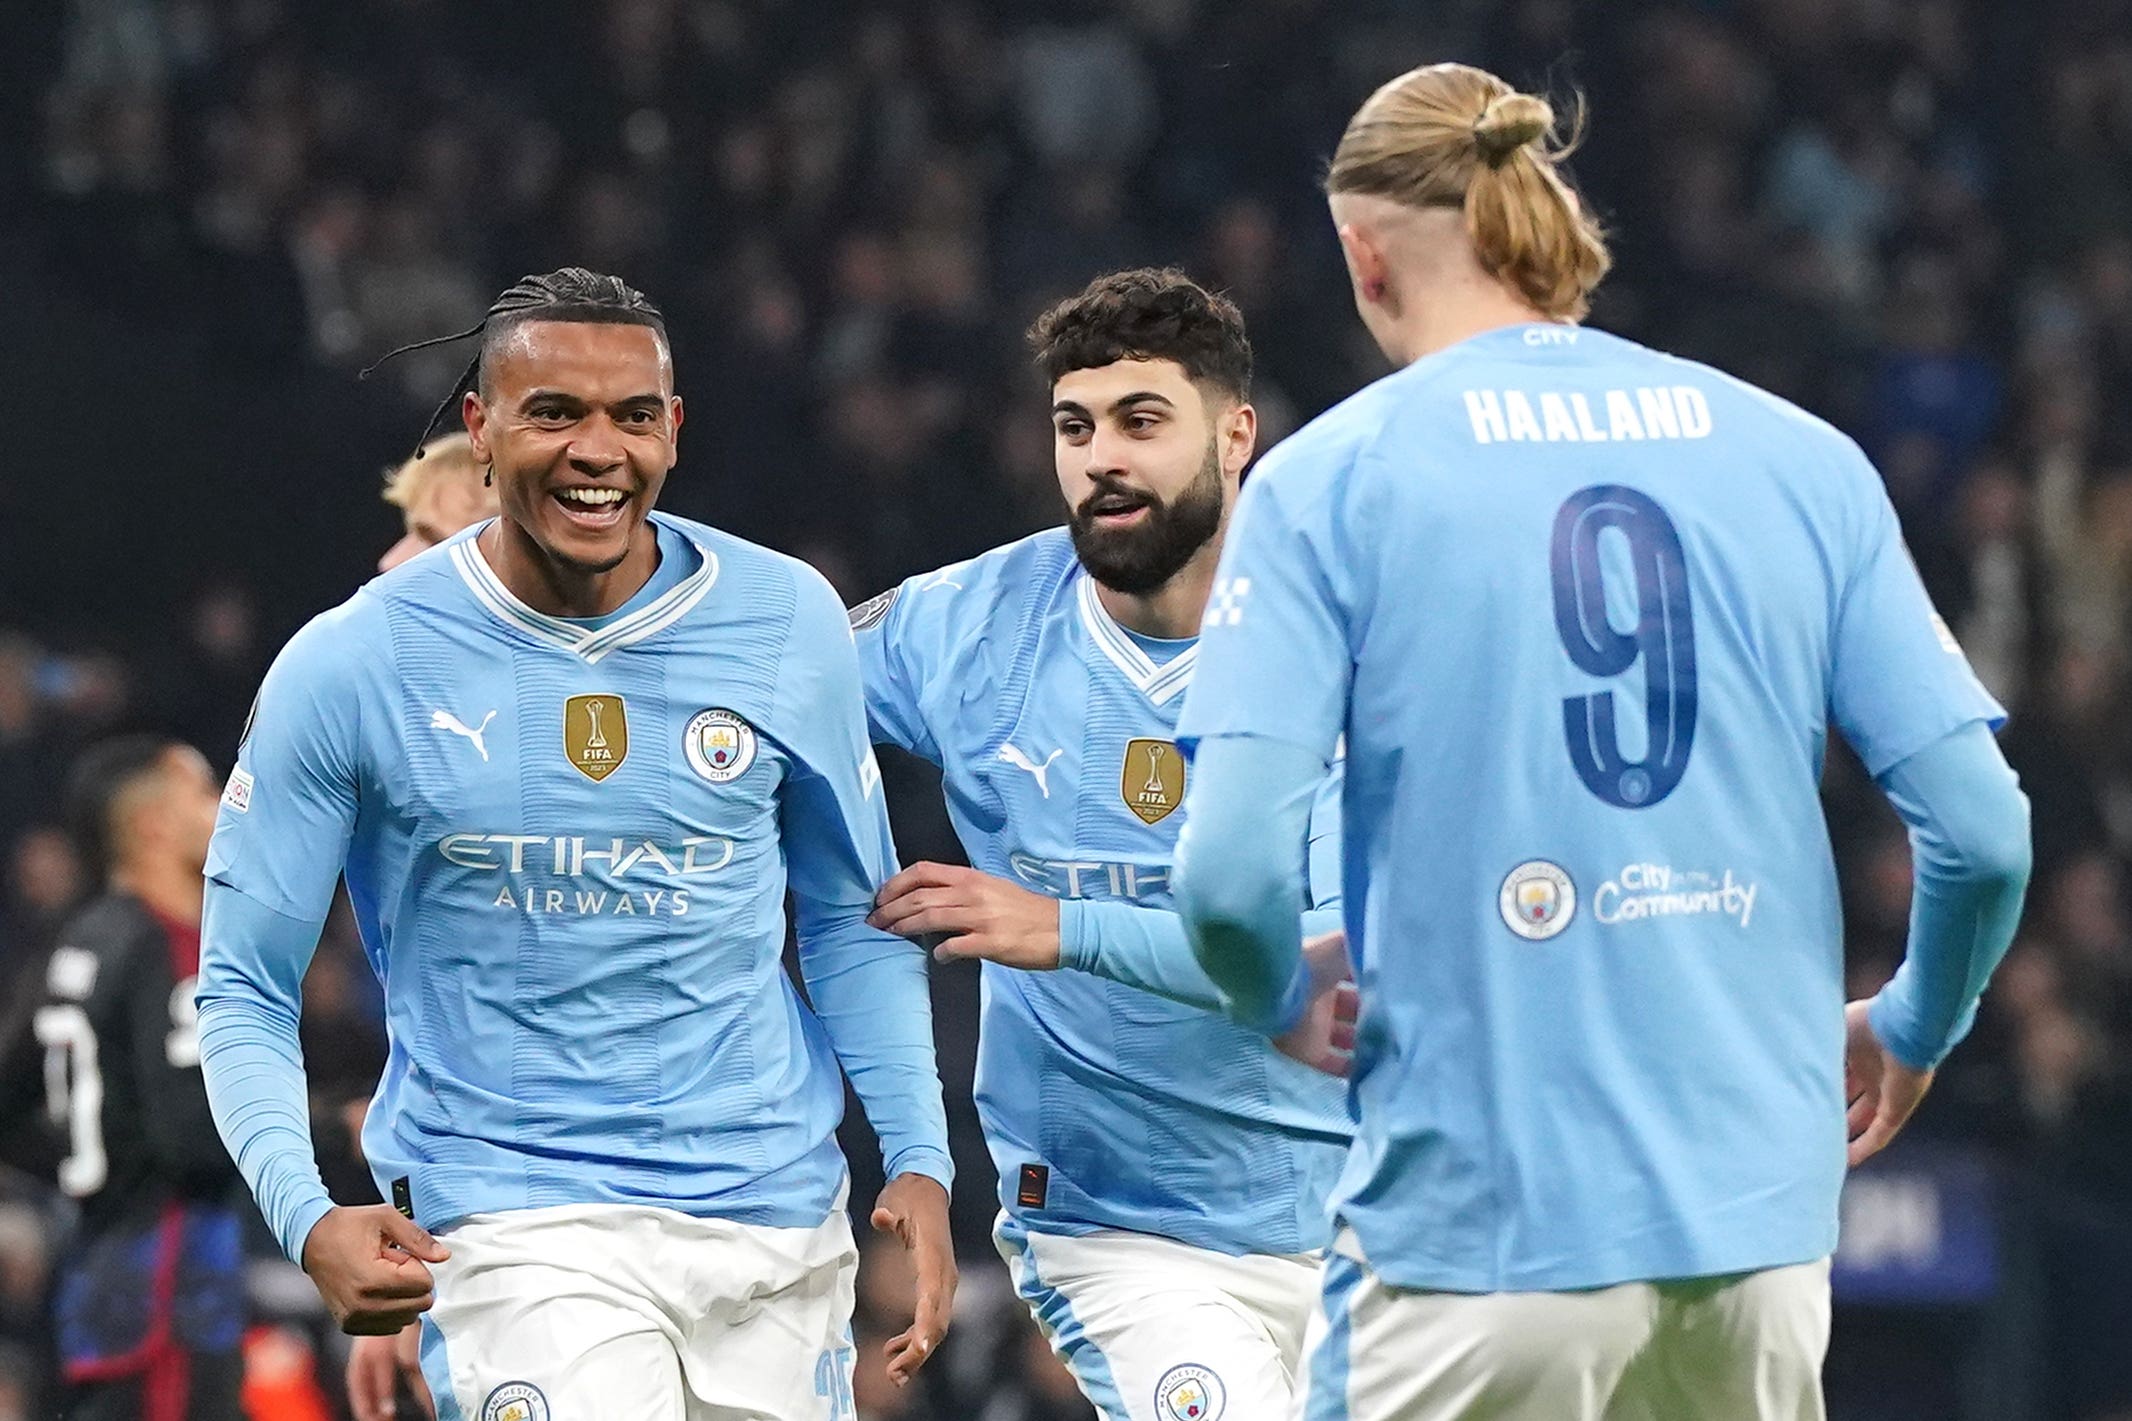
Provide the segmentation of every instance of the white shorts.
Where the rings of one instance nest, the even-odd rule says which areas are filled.
[[[848,1220],[840,1207],[818,1228],[762,1228],[650,1207],[586,1205],[473,1215],[439,1233],[453,1257],[433,1267],[436,1302],[424,1319],[422,1361],[442,1421],[573,1421],[594,1416],[638,1421],[844,1421],[851,1416],[852,1316],[857,1255]]]
[[[1027,1231],[1003,1214],[994,1235],[1018,1293],[1092,1405],[1110,1421],[1290,1421],[1303,1340],[1319,1297],[1319,1255],[1231,1256],[1150,1235],[1112,1231],[1078,1237]]]
[[[1303,1383],[1303,1421],[1448,1421],[1477,1416],[1506,1421],[1823,1421],[1820,1375],[1830,1327],[1829,1260],[1713,1279],[1625,1284],[1591,1291],[1471,1294],[1403,1290],[1383,1283],[1364,1265],[1336,1250],[1326,1261],[1323,1307],[1314,1313]]]

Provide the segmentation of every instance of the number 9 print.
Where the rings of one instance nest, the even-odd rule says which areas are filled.
[[[1572,663],[1594,677],[1615,678],[1644,662],[1646,750],[1643,760],[1629,761],[1620,750],[1613,690],[1566,698],[1562,704],[1567,749],[1578,775],[1594,795],[1614,806],[1638,810],[1660,803],[1681,782],[1693,746],[1698,702],[1693,622],[1685,555],[1675,526],[1654,499],[1619,485],[1598,485],[1574,493],[1559,509],[1553,527],[1551,562],[1556,627]],[[1636,616],[1633,632],[1618,631],[1608,620],[1600,536],[1611,528],[1624,538],[1635,582]]]

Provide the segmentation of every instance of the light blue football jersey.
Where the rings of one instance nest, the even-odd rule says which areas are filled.
[[[905,583],[854,613],[873,735],[940,765],[949,814],[973,867],[1067,902],[1119,900],[1165,911],[1187,773],[1173,729],[1199,655],[1195,641],[1160,663],[1104,610],[1064,531],[1053,529]],[[1343,1085],[1278,1054],[1267,1040],[1212,1013],[1081,971],[1028,972],[984,963],[976,1103],[999,1176],[1002,1206],[1027,1229],[1070,1234],[1124,1228],[1231,1254],[1300,1252],[1322,1246],[1330,1233],[1324,1204],[1351,1134]],[[1316,907],[1336,898],[1337,773],[1319,796],[1311,830],[1323,869],[1308,899]],[[1176,952],[1190,965],[1179,927]]]
[[[1850,440],[1784,402],[1706,368],[1591,330],[1536,324],[1493,331],[1426,358],[1356,394],[1271,452],[1243,496],[1203,629],[1201,662],[1180,729],[1189,746],[1214,735],[1259,734],[1329,754],[1345,733],[1345,903],[1363,1003],[1356,1070],[1357,1142],[1334,1201],[1371,1266],[1397,1286],[1468,1291],[1567,1289],[1782,1266],[1831,1252],[1844,1164],[1842,922],[1818,785],[1832,723],[1876,774],[1966,724],[2002,718],[1928,604],[1878,476]]]
[[[506,590],[467,533],[380,578],[296,635],[266,678],[211,844],[211,893],[232,890],[311,931],[298,961],[267,960],[254,938],[209,942],[199,998],[220,1042],[237,1010],[294,1015],[293,988],[343,866],[363,945],[384,987],[390,1047],[362,1146],[382,1189],[405,1176],[416,1218],[434,1228],[471,1213],[574,1203],[650,1204],[752,1224],[813,1227],[835,1208],[847,1175],[834,1135],[844,1103],[840,1058],[882,1139],[887,1168],[950,1180],[923,951],[863,923],[876,889],[896,869],[845,614],[829,585],[805,565],[696,523],[653,515],[666,564],[625,613],[591,625],[541,615]],[[292,1254],[309,1225],[247,1165]],[[232,1068],[216,1104],[227,1137],[256,1114]],[[789,887],[811,1007],[781,967]]]

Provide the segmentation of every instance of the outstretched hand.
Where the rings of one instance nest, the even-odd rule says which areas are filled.
[[[874,1229],[898,1237],[910,1255],[916,1280],[916,1298],[911,1327],[885,1344],[888,1376],[898,1386],[906,1385],[938,1348],[949,1327],[958,1278],[949,1223],[947,1190],[931,1177],[905,1172],[889,1182],[879,1194],[870,1220]]]

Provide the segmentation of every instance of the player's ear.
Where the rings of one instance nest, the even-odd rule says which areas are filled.
[[[669,409],[671,425],[668,472],[674,467],[678,460],[678,436],[684,420],[684,411],[682,399],[679,395],[671,395],[669,399]]]
[[[469,390],[462,397],[461,413],[463,424],[468,433],[472,454],[477,465],[487,465],[493,461],[486,439],[487,407],[477,391]]]
[[[1224,474],[1231,477],[1237,476],[1250,462],[1255,452],[1258,428],[1255,409],[1249,402],[1239,402],[1223,416],[1221,430],[1221,461]]]
[[[1339,224],[1337,232],[1358,302],[1381,303],[1389,288],[1389,270],[1382,249],[1352,221]]]

